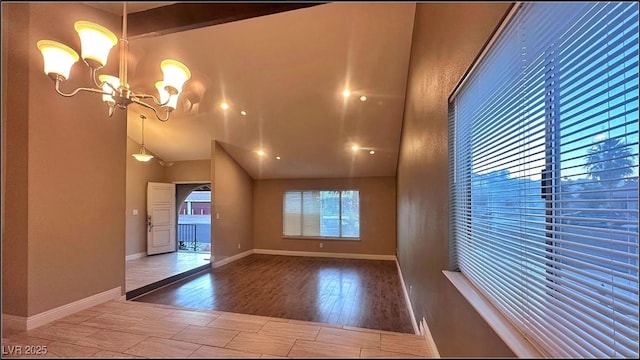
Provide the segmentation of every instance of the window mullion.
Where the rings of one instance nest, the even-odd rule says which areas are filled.
[[[338,191],[339,197],[338,196],[339,200],[338,209],[339,210],[338,221],[339,233],[339,237],[342,237],[342,191]]]
[[[303,231],[304,231],[304,197],[303,199],[304,192],[302,191],[300,191],[300,235],[303,236],[305,235]]]

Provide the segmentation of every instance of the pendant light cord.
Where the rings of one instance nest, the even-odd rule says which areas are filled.
[[[146,116],[142,115],[140,115],[140,117],[142,121],[142,147],[144,147],[144,121],[146,118]]]

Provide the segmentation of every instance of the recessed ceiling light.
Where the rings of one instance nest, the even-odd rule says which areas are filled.
[[[374,150],[370,150],[372,151],[368,151],[370,152],[368,153],[372,155],[376,153],[375,152]]]
[[[342,93],[343,96],[345,97],[349,97],[351,93],[350,92],[348,89],[345,89]]]
[[[363,96],[360,97],[360,100],[363,102],[367,100],[367,97],[363,95]]]
[[[354,151],[355,151],[359,150],[359,146],[358,145],[354,145],[350,148]]]
[[[243,110],[240,112],[241,115],[246,116],[247,114],[247,112]]]
[[[262,150],[258,150],[257,153],[259,156],[264,156],[265,154],[266,153]]]
[[[224,102],[221,104],[221,108],[225,110],[229,108],[229,105],[225,102]]]
[[[279,160],[282,158],[280,156],[276,156],[276,159]]]

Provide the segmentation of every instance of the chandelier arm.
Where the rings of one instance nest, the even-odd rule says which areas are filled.
[[[102,83],[98,80],[97,73],[97,69],[92,67],[90,67],[91,77],[93,81],[93,82],[97,88],[102,88],[103,83]],[[111,86],[112,88],[114,87],[112,86]]]
[[[136,98],[132,97],[131,100],[132,102],[150,109],[153,110],[154,113],[157,119],[163,122],[165,122],[169,120],[170,111],[166,111],[166,118],[164,118],[160,117],[156,108]]]
[[[65,93],[60,90],[60,86],[61,80],[56,78],[55,83],[55,88],[56,92],[62,96],[67,97],[71,97],[82,91],[108,95],[111,95],[111,93],[106,92],[100,89],[88,88],[78,88],[73,91],[74,92],[69,93]]]
[[[168,104],[170,99],[168,98],[167,97],[167,101],[163,103],[161,102],[153,95],[142,93],[132,93],[132,98],[143,99],[151,99],[155,102],[154,103],[160,106],[164,106]]]

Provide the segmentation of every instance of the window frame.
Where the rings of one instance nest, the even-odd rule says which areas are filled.
[[[315,240],[350,241],[361,241],[361,236],[360,226],[361,222],[361,209],[360,194],[361,192],[359,188],[339,189],[331,188],[317,189],[298,189],[284,190],[282,197],[282,233],[281,238],[286,239]],[[303,222],[300,223],[300,235],[291,235],[285,234],[286,198],[288,193],[300,193],[301,209],[300,216],[304,216],[303,206],[304,200],[302,194],[306,192],[339,192],[339,198],[338,202],[339,206],[339,228],[340,236],[303,235]],[[342,236],[342,218],[343,214],[342,209],[342,200],[343,192],[350,192],[348,191],[356,192],[358,196],[358,237],[348,236]]]

